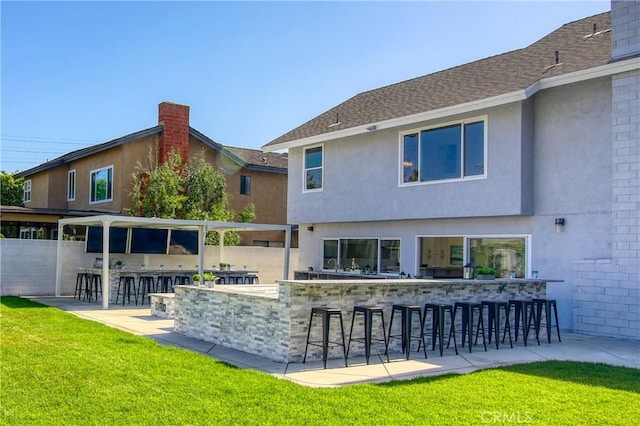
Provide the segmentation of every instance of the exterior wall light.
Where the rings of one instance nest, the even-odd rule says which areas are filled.
[[[555,220],[555,224],[556,232],[559,233],[563,232],[563,231],[565,224],[565,219],[563,218],[556,218]]]
[[[314,226],[307,226],[307,231],[312,232],[314,231]]]

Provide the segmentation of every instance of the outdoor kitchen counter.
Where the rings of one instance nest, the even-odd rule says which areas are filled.
[[[190,286],[177,286],[175,290],[175,331],[185,335],[265,357],[278,362],[301,362],[304,354],[310,313],[313,307],[327,306],[342,309],[345,333],[347,340],[354,305],[379,305],[385,308],[385,320],[388,327],[392,304],[405,303],[415,304],[491,300],[526,299],[546,296],[547,279],[448,280],[406,279],[368,280],[358,279],[354,280],[283,280],[272,286],[217,286],[213,288]],[[310,346],[307,360],[321,359],[321,348]],[[330,340],[339,341],[339,322],[332,322]],[[311,337],[313,341],[321,338],[321,327],[314,322]],[[364,350],[361,344],[353,344],[349,355],[362,355]],[[330,358],[342,357],[341,347],[330,350]],[[400,351],[400,340],[390,343],[390,351]],[[362,333],[363,323],[356,320],[354,332]],[[374,334],[379,324],[374,321]]]

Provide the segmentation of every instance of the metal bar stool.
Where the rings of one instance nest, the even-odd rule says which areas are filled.
[[[452,304],[434,303],[428,303],[424,305],[423,319],[423,323],[426,327],[427,322],[428,312],[432,311],[432,325],[431,330],[432,350],[435,350],[436,338],[439,345],[440,356],[443,356],[443,351],[444,333],[446,312],[449,312],[450,321],[449,334],[453,336],[455,353],[457,355],[458,353],[455,332],[453,312],[454,308]],[[449,347],[450,339],[447,345],[447,350]]]
[[[156,287],[156,291],[158,291],[162,293],[168,293],[173,287],[173,285],[172,276],[160,275],[157,278]]]
[[[148,298],[148,294],[154,292],[155,290],[154,277],[149,275],[140,275],[138,281],[138,289],[137,294],[141,296],[141,304],[144,305],[145,298]]]
[[[557,331],[558,341],[561,342],[560,331],[558,320],[557,303],[555,299],[537,298],[532,299],[534,304],[538,321],[536,325],[536,338],[539,339],[539,334],[543,317],[542,316],[542,310],[544,309],[544,315],[547,337],[548,343],[551,343],[551,329],[555,327]],[[555,319],[555,325],[552,324],[551,312],[552,308]]]
[[[88,276],[87,272],[82,272],[77,274],[75,291],[74,292],[74,298],[79,300],[87,294]]]
[[[122,304],[124,307],[125,301],[125,297],[129,305],[131,302],[132,288],[133,286],[133,294],[136,305],[138,301],[138,297],[135,281],[135,277],[130,275],[122,276],[122,274],[119,278],[116,299],[116,305],[118,302],[119,297],[122,293]],[[122,292],[120,291],[122,287]]]
[[[248,275],[244,275],[243,280],[244,283],[247,284],[259,284],[259,279],[257,275],[253,274],[246,274]]]
[[[347,364],[347,354],[345,344],[343,321],[341,309],[317,307],[319,308],[312,308],[309,323],[307,338],[303,363],[305,363],[307,354],[308,346],[310,345],[322,347],[323,353],[323,365],[326,370],[329,347],[333,347],[342,346],[346,368]],[[340,327],[342,342],[334,342],[329,340],[330,323],[331,317],[337,317],[340,321]],[[310,335],[314,316],[320,316],[322,319],[322,340],[312,341],[310,339]]]
[[[462,310],[462,347],[464,347],[466,339],[468,339],[469,351],[471,354],[473,345],[477,345],[477,341],[481,331],[482,333],[484,350],[487,351],[482,304],[475,302],[455,302],[453,316],[455,320],[458,309]],[[474,315],[477,310],[478,318],[475,335],[475,341],[473,344],[472,342],[474,322]],[[454,330],[452,334],[451,330],[449,336],[449,342],[454,332],[456,331]]]
[[[173,285],[190,285],[191,283],[191,279],[189,275],[176,275],[174,278]]]
[[[508,302],[508,308],[510,312],[513,307],[514,311],[514,330],[515,334],[514,339],[517,344],[520,329],[522,330],[523,342],[526,348],[531,325],[533,320],[534,332],[536,328],[538,320],[536,314],[533,301],[531,300],[526,300],[510,299]],[[540,344],[538,336],[536,336],[538,345]],[[504,333],[503,335],[503,342],[504,340]]]
[[[423,346],[425,358],[427,358],[426,347],[424,339],[424,324],[422,318],[422,309],[420,305],[393,304],[389,328],[386,351],[388,354],[388,346],[392,338],[393,339],[402,338],[402,353],[406,353],[406,359],[409,360],[410,355],[411,339],[420,339]],[[393,319],[396,313],[401,314],[401,334],[392,334]],[[412,334],[412,326],[411,321],[414,314],[418,315],[420,326],[420,334],[417,336]],[[420,344],[418,345],[418,352],[420,348]]]
[[[489,339],[489,345],[491,342],[493,333],[495,336],[495,341],[496,349],[499,349],[500,321],[501,310],[504,311],[505,317],[504,328],[504,332],[508,333],[511,348],[513,348],[509,316],[508,302],[502,301],[495,301],[485,300],[481,302],[482,306],[487,308]],[[504,336],[503,334],[503,344],[504,342]]]
[[[381,342],[385,344],[385,355],[387,355],[387,360],[389,363],[389,359],[387,349],[387,340],[385,327],[383,307],[379,306],[354,306],[349,338],[346,355],[348,357],[352,341],[364,343],[365,351],[366,363],[369,364],[371,349],[371,345],[372,341]],[[352,336],[355,319],[358,314],[363,315],[364,325],[364,337],[353,338]],[[383,339],[377,338],[373,340],[372,336],[373,315],[379,315],[381,320]]]
[[[97,301],[102,299],[102,275],[93,273],[88,275],[89,279],[88,292],[88,300],[91,301],[94,299]]]

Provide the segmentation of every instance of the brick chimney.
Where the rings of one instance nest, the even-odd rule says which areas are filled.
[[[187,162],[189,157],[189,106],[181,105],[169,102],[161,102],[158,107],[159,115],[158,124],[163,125],[165,129],[160,133],[158,159],[160,164],[168,159],[169,155],[172,150],[180,150],[182,155],[183,162]]]

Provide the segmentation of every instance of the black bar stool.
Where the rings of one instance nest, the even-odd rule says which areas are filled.
[[[531,326],[533,320],[534,332],[537,326],[537,319],[533,301],[531,300],[526,300],[512,299],[508,301],[510,312],[513,307],[514,313],[514,322],[515,342],[518,342],[518,336],[521,328],[522,331],[524,346],[526,347]],[[536,336],[538,345],[540,344],[538,336]],[[503,342],[504,340],[504,334],[503,336]]]
[[[511,348],[513,348],[509,316],[508,302],[502,301],[495,301],[485,300],[481,302],[483,308],[487,308],[489,339],[489,344],[491,344],[492,334],[495,336],[495,341],[496,349],[499,349],[500,323],[500,319],[501,311],[503,311],[505,315],[504,328],[504,332],[508,334]],[[504,336],[503,337],[503,344],[504,342]]]
[[[426,347],[424,339],[424,325],[422,317],[422,310],[420,305],[393,304],[387,340],[386,352],[388,355],[388,346],[392,338],[393,339],[402,338],[402,352],[406,354],[406,358],[408,361],[410,356],[411,340],[414,339],[420,339],[424,349],[425,358],[427,358]],[[401,314],[401,334],[392,334],[392,330],[393,320],[396,313]],[[417,336],[412,334],[412,327],[411,323],[413,314],[417,314],[420,324],[420,334]],[[420,344],[418,345],[418,352],[420,348]]]
[[[487,351],[482,304],[475,302],[455,302],[453,316],[455,320],[458,309],[462,310],[462,319],[461,323],[462,327],[462,347],[464,347],[466,338],[468,338],[469,352],[472,353],[472,346],[476,344],[481,331],[482,333],[484,350]],[[475,341],[473,344],[472,342],[474,322],[474,315],[477,311],[478,318],[475,335]],[[450,331],[449,342],[453,333]]]
[[[162,293],[166,293],[170,292],[170,288],[171,290],[173,286],[172,276],[160,275],[157,277],[157,281],[155,287],[156,291],[158,291]]]
[[[257,275],[252,274],[248,274],[243,277],[243,279],[245,284],[259,284],[259,279]]]
[[[141,296],[141,304],[144,305],[145,298],[148,298],[148,294],[155,291],[154,277],[149,275],[140,275],[138,281],[138,287],[137,294]]]
[[[174,278],[173,285],[190,285],[191,283],[191,279],[189,275],[176,275]]]
[[[122,295],[122,305],[124,306],[125,298],[130,305],[131,302],[132,288],[133,286],[133,294],[136,305],[137,305],[137,293],[135,281],[135,277],[130,275],[125,276],[121,275],[119,278],[116,300],[116,305],[118,302],[119,296]],[[122,292],[120,291],[122,287]]]
[[[379,306],[354,306],[349,338],[349,342],[347,348],[346,357],[348,358],[350,347],[352,341],[364,343],[366,360],[367,364],[369,364],[371,349],[371,345],[372,341],[381,342],[385,344],[385,355],[387,355],[387,361],[389,362],[388,352],[386,351],[387,345],[387,340],[385,327],[383,307]],[[364,337],[360,338],[352,338],[353,328],[356,316],[362,313],[364,322]],[[373,315],[379,315],[381,320],[383,339],[372,339]]]
[[[74,299],[80,299],[85,297],[87,293],[88,279],[88,275],[85,271],[77,274],[75,291],[74,292]]]
[[[445,327],[445,317],[447,312],[449,313],[450,321],[449,334],[453,335],[455,354],[458,354],[455,332],[453,311],[454,311],[453,305],[449,304],[435,303],[428,303],[424,305],[423,319],[423,323],[426,327],[429,310],[432,314],[431,331],[432,350],[435,350],[436,340],[437,339],[439,345],[440,355],[443,356],[444,329]],[[449,347],[450,340],[447,345],[447,350]]]
[[[340,309],[317,307],[319,308],[312,308],[309,323],[307,338],[303,363],[305,363],[307,354],[308,346],[310,345],[322,347],[323,351],[323,365],[326,370],[329,347],[342,346],[346,368],[347,364],[347,357],[344,334],[343,321],[342,313]],[[342,343],[329,341],[330,321],[332,317],[336,317],[340,319],[340,324]],[[318,316],[322,317],[322,340],[310,341],[310,335],[314,316]]]
[[[102,298],[102,275],[93,273],[88,275],[89,280],[88,291],[88,300],[91,301],[94,299],[97,301]]]
[[[542,323],[542,311],[544,308],[544,315],[547,337],[548,343],[551,343],[551,329],[555,327],[557,331],[558,341],[561,342],[560,331],[558,320],[557,303],[555,299],[535,298],[531,300],[533,301],[536,311],[537,318],[536,331],[536,338],[539,339],[539,333]],[[555,319],[555,325],[552,324],[551,319],[551,312],[552,308]]]

